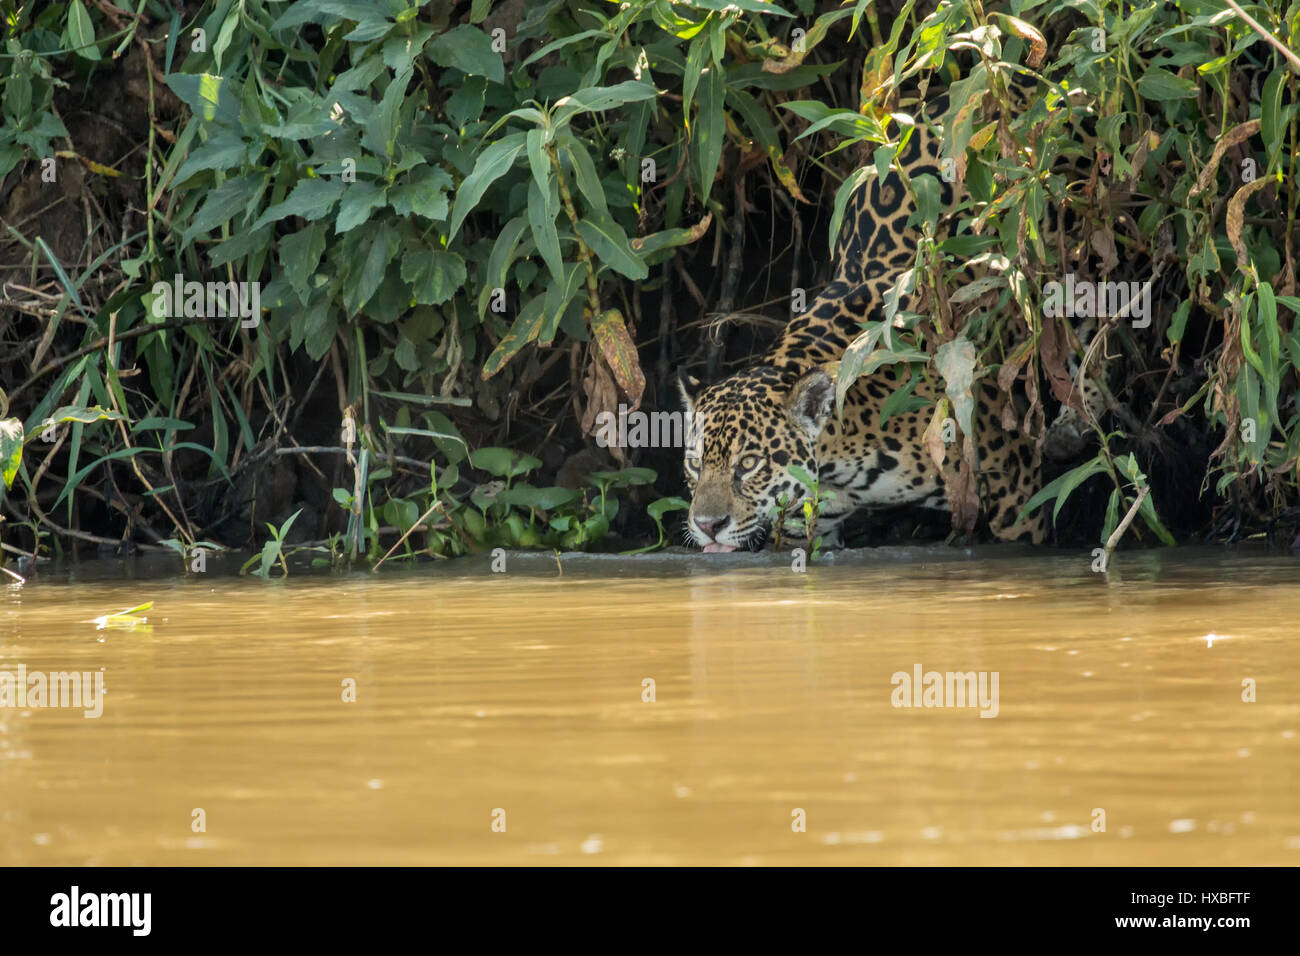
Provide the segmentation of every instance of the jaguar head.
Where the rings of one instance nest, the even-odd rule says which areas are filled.
[[[800,376],[771,367],[759,365],[706,388],[690,375],[679,374],[679,385],[686,408],[686,442],[684,468],[691,496],[688,524],[689,536],[706,552],[725,552],[760,546],[782,504],[787,516],[801,515],[801,503],[810,490],[790,470],[801,469],[807,476],[816,477],[819,438],[833,407],[835,388],[833,376],[820,367]]]

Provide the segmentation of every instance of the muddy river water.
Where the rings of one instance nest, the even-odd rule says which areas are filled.
[[[93,563],[0,589],[0,712],[0,864],[1174,864],[1300,864],[1300,559],[1245,550],[1183,549],[1117,555],[1109,576],[1092,572],[1088,555],[934,548],[843,553],[800,574],[772,555],[666,555],[634,560],[513,554],[500,574],[485,559],[343,575],[300,574],[271,583],[217,573],[178,577],[174,563]],[[67,706],[72,687],[19,699],[49,673],[81,673],[85,706]],[[100,627],[94,619],[150,600],[146,624]]]

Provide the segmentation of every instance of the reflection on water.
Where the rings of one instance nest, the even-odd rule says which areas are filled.
[[[0,708],[0,862],[11,864],[380,864],[602,863],[701,864],[1300,864],[1300,670],[1297,666],[1300,561],[1219,550],[1121,555],[1109,580],[1090,571],[1091,557],[878,551],[800,575],[764,556],[597,561],[514,556],[505,575],[476,560],[390,573],[261,581],[216,576],[160,580],[109,566],[0,591],[0,672],[100,671],[106,688],[101,718],[49,707]],[[896,675],[997,672],[997,717],[982,719],[978,707],[894,707]],[[97,629],[93,618],[151,600],[147,627]]]

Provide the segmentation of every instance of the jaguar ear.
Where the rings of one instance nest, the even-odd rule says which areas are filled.
[[[703,385],[701,381],[689,373],[683,368],[679,368],[677,372],[677,382],[679,390],[688,414],[694,414],[696,398],[703,389]]]
[[[835,401],[835,380],[824,368],[817,368],[805,374],[796,381],[786,399],[786,409],[791,418],[813,441],[817,439],[830,416]]]

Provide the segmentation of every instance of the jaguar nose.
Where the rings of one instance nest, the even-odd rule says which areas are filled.
[[[696,515],[693,520],[696,526],[706,535],[710,537],[716,537],[717,532],[723,528],[730,520],[729,515],[724,515],[720,517],[703,517]]]

